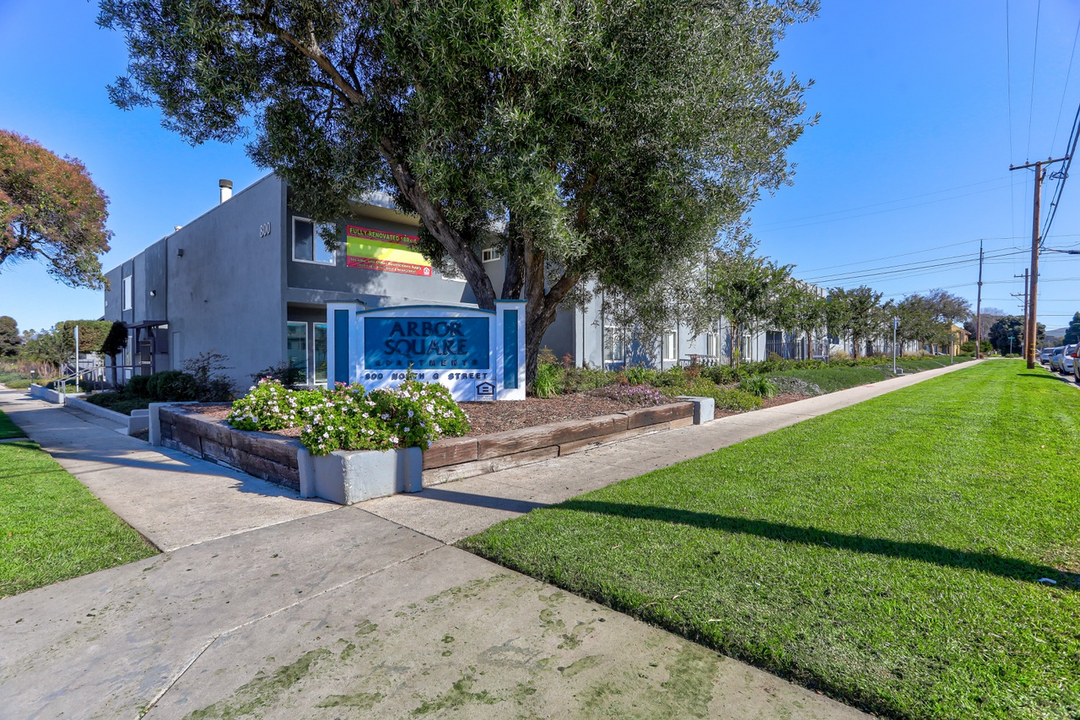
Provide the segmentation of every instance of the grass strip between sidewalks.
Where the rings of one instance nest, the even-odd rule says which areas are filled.
[[[864,708],[899,718],[1080,718],[1080,397],[1080,393],[1043,370],[1027,371],[1022,361],[1004,360],[978,365],[531,513],[463,541],[463,546],[495,561],[606,604]]]
[[[101,502],[82,484],[59,466],[53,458],[31,441],[0,443],[0,598],[66,579],[137,560],[156,554],[156,550]]]
[[[0,410],[0,439],[8,439],[25,437],[23,431],[18,427]]]

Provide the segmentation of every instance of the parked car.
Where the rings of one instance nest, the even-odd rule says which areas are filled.
[[[1039,352],[1039,361],[1043,364],[1048,364],[1052,353],[1053,349],[1052,347],[1043,347]]]
[[[1065,349],[1062,356],[1062,369],[1063,374],[1073,375],[1075,372],[1076,359],[1078,348],[1080,348],[1080,344],[1070,344],[1065,346]]]
[[[1052,350],[1048,368],[1052,371],[1061,373],[1063,370],[1062,362],[1065,346],[1059,346],[1052,348]]]

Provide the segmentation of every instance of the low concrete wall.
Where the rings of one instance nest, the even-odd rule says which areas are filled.
[[[40,399],[52,403],[62,405],[65,403],[66,396],[64,394],[37,384],[31,384],[30,389],[30,397]]]
[[[298,463],[298,453],[301,448],[299,440],[269,433],[240,431],[234,430],[225,420],[213,418],[185,408],[184,404],[156,404],[151,409],[151,442],[202,458],[296,490],[300,490],[300,477]]]
[[[78,397],[67,395],[66,406],[106,419],[121,425],[125,428],[127,435],[134,435],[142,431],[147,431],[149,427],[149,410],[134,410],[130,416],[96,405]]]
[[[423,485],[428,486],[558,457],[642,434],[681,427],[694,423],[696,404],[688,401],[653,407],[639,408],[615,414],[580,420],[572,420],[475,437],[448,438],[435,442],[424,454]]]

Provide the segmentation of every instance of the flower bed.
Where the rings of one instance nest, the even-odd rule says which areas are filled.
[[[269,431],[301,426],[300,442],[312,456],[326,455],[337,450],[372,450],[381,451],[414,447],[426,448],[442,436],[459,436],[468,432],[468,419],[444,386],[408,379],[396,388],[368,393],[359,385],[340,385],[330,390],[288,390],[275,380],[264,379],[243,398],[234,402],[228,421],[236,429]]]

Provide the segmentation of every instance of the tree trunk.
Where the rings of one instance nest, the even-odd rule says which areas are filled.
[[[519,227],[520,223],[515,220],[515,215],[511,214],[507,230],[508,240],[505,258],[505,276],[501,293],[501,299],[520,299],[525,283],[525,247],[528,237],[528,233]]]
[[[733,321],[729,321],[729,333],[731,338],[732,348],[729,360],[730,366],[734,368],[739,365],[741,358],[741,325]]]
[[[414,207],[427,229],[440,243],[459,267],[473,291],[480,309],[494,310],[496,295],[490,279],[481,261],[469,242],[449,224],[440,206],[431,200],[417,182],[403,161],[398,158],[393,145],[389,139],[383,139],[379,148],[393,175],[398,186]]]

